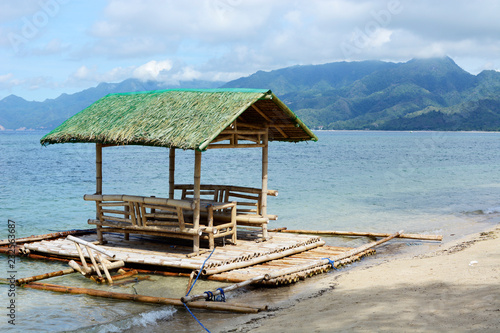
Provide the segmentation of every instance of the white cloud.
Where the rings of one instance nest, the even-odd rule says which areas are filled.
[[[137,78],[144,81],[151,80],[158,80],[160,74],[164,71],[169,71],[172,67],[172,62],[168,60],[160,61],[153,60],[137,68],[133,72],[133,77]]]
[[[47,86],[70,87],[83,87],[100,82],[117,82],[131,77],[168,82],[195,79],[224,81],[251,74],[258,70],[269,70],[297,64],[316,64],[336,61],[378,59],[392,61],[406,61],[414,57],[449,55],[467,70],[477,73],[483,68],[498,68],[498,55],[500,51],[500,2],[496,0],[483,0],[479,3],[468,0],[421,0],[417,1],[397,0],[376,1],[368,0],[312,0],[308,1],[268,0],[119,0],[75,2],[66,0],[11,0],[0,2],[0,59],[14,76],[1,82],[0,86],[41,87],[44,82],[39,78],[58,77],[47,81]],[[22,57],[14,58],[11,43],[6,36],[12,31],[22,31],[23,17],[30,21],[41,8],[39,2],[58,1],[69,3],[61,8],[61,14],[50,18],[50,23],[30,40]],[[341,49],[346,43],[355,49],[348,54]]]

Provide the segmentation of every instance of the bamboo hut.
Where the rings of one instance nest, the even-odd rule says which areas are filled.
[[[96,201],[96,218],[88,221],[96,226],[99,242],[104,243],[103,232],[122,232],[127,240],[129,233],[156,235],[193,240],[193,252],[198,253],[200,249],[200,239],[209,239],[209,247],[213,248],[215,238],[228,236],[236,243],[236,225],[256,226],[262,229],[262,238],[267,239],[267,222],[277,217],[267,212],[267,195],[277,195],[277,191],[268,189],[268,141],[296,142],[312,140],[317,141],[316,137],[292,111],[269,90],[253,89],[229,89],[187,90],[174,89],[157,91],[111,94],[104,97],[66,121],[41,139],[41,145],[61,143],[96,143],[96,194],[85,195],[84,199]],[[139,145],[164,147],[169,148],[169,198],[103,194],[102,179],[102,148],[118,145]],[[209,149],[221,149],[226,148],[260,148],[262,152],[262,188],[250,188],[238,186],[201,184],[202,153]],[[176,149],[193,150],[195,155],[193,184],[175,184],[175,155]]]

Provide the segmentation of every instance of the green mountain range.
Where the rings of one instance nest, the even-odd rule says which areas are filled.
[[[224,87],[270,87],[307,124],[313,128],[334,129],[421,130],[477,130],[500,131],[500,72],[492,71],[484,71],[477,75],[473,75],[463,70],[449,56],[444,58],[414,59],[405,63],[391,63],[374,61],[354,62],[343,62],[312,66],[296,66],[268,72],[258,72],[250,76],[227,83]]]
[[[270,88],[310,127],[316,129],[424,130],[471,130],[500,131],[500,72],[486,71],[473,75],[463,70],[449,57],[442,58],[416,59],[403,63],[395,63],[378,61],[340,62],[319,65],[295,66],[266,72],[260,71],[248,76],[227,83],[198,81],[192,82],[183,82],[180,88],[209,88],[220,87]],[[0,101],[0,128],[14,129],[21,128],[53,128],[72,115],[109,93],[146,90],[153,90],[169,88],[157,82],[142,82],[133,78],[116,84],[103,83],[94,88],[70,95],[64,94],[57,98],[40,102],[29,102],[19,97],[11,95]]]

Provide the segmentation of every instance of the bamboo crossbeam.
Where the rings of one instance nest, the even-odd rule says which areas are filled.
[[[326,235],[353,236],[377,237],[377,238],[390,236],[392,234],[384,233],[357,232],[343,231],[327,231],[305,230],[276,230],[285,233],[296,233],[303,234]],[[417,239],[421,240],[442,241],[443,235],[435,235],[413,234],[402,234],[398,236],[398,238]]]
[[[155,232],[156,235],[169,234],[175,235],[179,233],[190,235],[198,235],[202,232],[198,229],[188,228],[183,229],[182,231],[180,227],[171,228],[163,227],[148,226],[148,227],[128,225],[124,225],[120,223],[114,223],[110,221],[106,221],[106,226],[110,226],[115,227],[114,229],[130,230],[131,232],[140,234],[141,232],[153,234]],[[88,222],[90,224],[103,225],[99,220],[89,219]],[[103,231],[107,231],[107,229],[103,229]]]
[[[184,306],[184,303],[179,299],[130,294],[83,288],[70,287],[59,285],[32,282],[23,286],[27,288],[52,291],[56,292],[76,294],[84,294],[92,296],[117,299],[138,302],[179,306]],[[240,313],[256,313],[261,311],[262,307],[254,307],[238,305],[232,305],[227,303],[215,302],[193,302],[189,303],[189,308],[194,308],[218,311],[226,311]]]
[[[265,146],[262,144],[212,144],[208,146],[207,149],[212,149],[231,148],[261,148]]]
[[[265,130],[259,129],[261,130],[248,130],[230,129],[226,129],[220,133],[222,134],[220,135],[233,134],[254,135],[265,134]]]
[[[208,190],[212,189],[219,190],[224,190],[240,192],[244,192],[260,194],[262,190],[260,188],[246,187],[230,185],[203,184],[200,185],[201,190]],[[190,189],[192,190],[194,185],[192,184],[176,184],[175,189],[189,190]],[[268,189],[268,195],[273,196],[278,196],[278,190],[274,190]]]
[[[254,105],[256,104],[252,104],[252,108],[259,113],[259,115],[263,117],[266,121],[270,123],[272,122],[270,118],[261,110],[256,106]]]
[[[142,203],[151,204],[161,205],[165,205],[179,207],[190,210],[194,210],[194,205],[193,201],[172,199],[153,197],[138,196],[128,195],[104,195],[88,194],[84,194],[84,200],[89,201],[126,201]]]

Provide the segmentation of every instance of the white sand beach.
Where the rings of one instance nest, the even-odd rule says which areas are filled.
[[[489,231],[476,234],[454,242],[442,244],[438,250],[411,258],[395,259],[370,267],[361,267],[329,276],[330,288],[326,285],[324,290],[314,297],[294,300],[289,304],[270,312],[248,317],[236,326],[226,327],[222,332],[448,332],[499,332],[500,325],[500,225]]]

